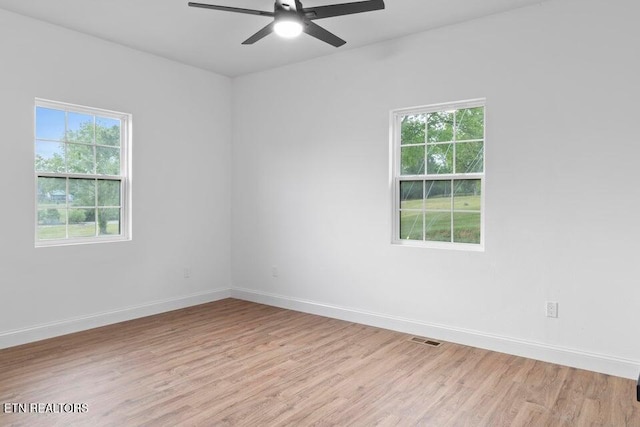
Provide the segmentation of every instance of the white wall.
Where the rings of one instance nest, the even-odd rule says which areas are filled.
[[[109,322],[213,299],[228,292],[230,284],[230,203],[231,82],[228,78],[179,64],[0,10],[0,120],[1,124],[0,187],[2,198],[0,213],[0,347]],[[129,242],[34,249],[33,108],[36,97],[133,113],[133,240]],[[182,278],[185,265],[192,269],[191,279]]]
[[[640,370],[638,250],[640,195],[635,173],[640,163],[640,144],[636,127],[640,89],[640,57],[637,53],[639,3],[635,0],[555,0],[523,9],[240,78],[234,79],[232,197],[232,272],[236,296],[405,330],[630,377]],[[390,246],[391,215],[388,182],[388,116],[391,109],[483,97],[487,98],[486,189],[486,251],[482,253]],[[546,300],[559,301],[559,319],[544,317]],[[272,277],[271,266],[278,266],[279,277]]]

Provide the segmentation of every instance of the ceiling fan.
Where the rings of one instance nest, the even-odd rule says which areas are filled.
[[[385,8],[384,0],[372,0],[305,8],[299,0],[276,0],[273,12],[191,2],[187,6],[255,15],[273,17],[274,20],[242,43],[246,45],[252,44],[263,38],[272,32],[286,38],[296,37],[303,32],[335,47],[340,47],[347,42],[313,22],[313,20],[378,10]]]

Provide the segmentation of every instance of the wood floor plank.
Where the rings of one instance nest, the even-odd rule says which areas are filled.
[[[640,426],[640,404],[636,402],[634,381],[445,342],[436,348],[409,342],[407,334],[232,299],[228,299],[12,348],[0,350],[0,403],[87,403],[87,413],[39,414],[0,412],[1,426],[250,426],[367,426],[371,425],[390,426]]]

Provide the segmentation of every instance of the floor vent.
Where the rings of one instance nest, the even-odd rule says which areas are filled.
[[[420,344],[427,345],[435,347],[439,346],[442,344],[440,342],[425,338],[417,337],[413,337],[409,339],[409,341]]]

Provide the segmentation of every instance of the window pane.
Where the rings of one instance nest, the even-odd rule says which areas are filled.
[[[57,207],[62,204],[66,204],[66,178],[54,178],[38,177],[38,208]]]
[[[454,212],[453,216],[454,234],[454,241],[462,243],[471,243],[480,244],[480,228],[481,220],[480,213],[464,213]]]
[[[448,142],[453,140],[453,127],[454,113],[443,111],[441,112],[436,112],[428,114],[427,127],[427,142]]]
[[[426,181],[426,209],[431,210],[442,210],[451,211],[451,181],[447,180],[445,181]]]
[[[96,147],[96,156],[97,164],[96,171],[98,174],[109,175],[120,175],[120,148]]]
[[[423,181],[401,181],[400,184],[400,209],[423,209]]]
[[[116,119],[100,117],[96,117],[96,144],[114,146],[120,146],[120,130],[121,124],[120,120]]]
[[[99,231],[99,235],[119,235],[121,227],[120,212],[120,208],[105,208],[101,209],[98,209]]]
[[[400,239],[411,240],[423,240],[423,211],[400,211]]]
[[[423,113],[418,115],[410,115],[402,117],[401,128],[401,144],[416,144],[425,143],[426,116]]]
[[[483,146],[483,142],[465,142],[456,144],[456,173],[479,173],[483,172],[483,163],[484,157]]]
[[[453,173],[453,144],[440,144],[436,145],[427,145],[427,174],[444,174]]]
[[[35,165],[36,171],[43,172],[65,172],[65,150],[64,143],[44,141],[37,140],[35,144]]]
[[[456,115],[456,140],[484,139],[484,107],[477,107],[475,108],[457,110]]]
[[[98,206],[120,206],[120,181],[104,180],[97,180],[98,188]]]
[[[425,150],[425,146],[416,146],[412,147],[401,147],[401,175],[415,175],[424,174]]]
[[[94,116],[80,113],[69,112],[68,115],[67,142],[76,142],[92,144],[94,141]]]
[[[66,238],[66,209],[47,208],[47,209],[38,209],[38,216],[37,237],[41,240]]]
[[[69,179],[69,200],[71,206],[78,206],[91,207],[95,206],[95,180],[89,179]]]
[[[92,237],[96,235],[95,214],[95,209],[70,209],[68,213],[69,229],[69,237]]]
[[[454,210],[470,210],[481,211],[481,180],[454,180]]]
[[[431,241],[442,241],[451,242],[451,211],[448,212],[426,212],[426,224],[425,228],[426,236],[426,240]]]
[[[40,107],[36,107],[36,139],[44,139],[60,141],[64,141],[65,131],[65,112],[63,111]]]
[[[90,174],[94,173],[94,147],[89,145],[71,144],[67,144],[67,171],[71,173],[75,173]]]

